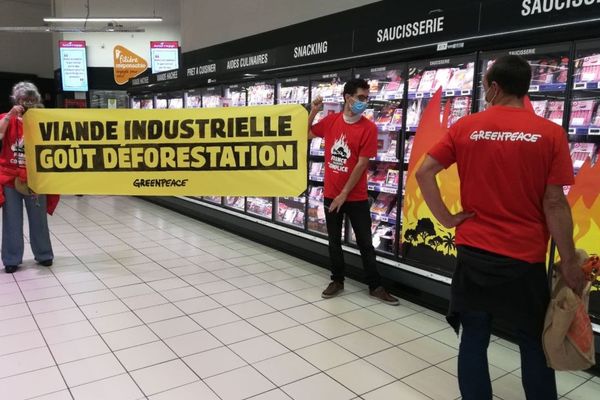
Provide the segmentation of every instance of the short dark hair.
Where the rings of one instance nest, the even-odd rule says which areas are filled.
[[[505,93],[522,98],[528,93],[532,76],[532,72],[530,64],[523,57],[512,55],[509,55],[498,58],[486,73],[486,78],[488,85],[495,81]]]
[[[363,79],[357,78],[356,79],[352,79],[348,81],[347,82],[344,86],[343,95],[344,97],[347,93],[351,96],[355,95],[358,89],[360,88],[368,90],[370,87],[367,81]]]

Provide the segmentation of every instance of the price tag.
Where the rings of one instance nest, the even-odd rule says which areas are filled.
[[[529,92],[539,92],[540,90],[540,89],[539,85],[531,85],[529,89]]]
[[[368,190],[371,191],[376,191],[375,186],[373,185],[368,185]]]
[[[462,96],[466,96],[471,95],[471,90],[469,89],[465,89],[467,90],[462,90],[461,93]]]
[[[576,90],[583,90],[587,88],[587,83],[585,82],[576,82],[573,87],[575,91]]]
[[[588,130],[588,134],[591,135],[600,135],[600,128],[589,128]]]
[[[415,98],[419,99],[424,97],[424,93],[420,92],[418,92],[415,94]]]

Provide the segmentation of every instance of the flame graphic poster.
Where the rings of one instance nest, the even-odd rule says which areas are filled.
[[[600,254],[600,162],[597,161],[593,167],[589,157],[577,174],[575,184],[571,187],[567,197],[572,210],[575,246],[585,250],[590,254]],[[595,283],[592,287],[592,291],[590,295],[589,312],[595,319],[600,321],[600,277],[598,277]]]
[[[453,273],[456,263],[455,230],[443,227],[434,217],[425,202],[416,180],[415,174],[422,163],[429,149],[439,141],[447,131],[450,107],[445,107],[442,112],[442,95],[441,88],[430,101],[423,113],[414,141],[409,163],[403,208],[402,239],[401,253],[407,260],[438,269],[450,274]],[[456,164],[438,174],[438,182],[443,200],[453,214],[461,210],[460,195],[460,184]]]

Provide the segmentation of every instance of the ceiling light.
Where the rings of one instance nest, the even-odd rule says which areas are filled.
[[[83,17],[47,17],[42,20],[45,22],[49,22],[53,23],[58,22],[162,22],[164,18],[160,17],[151,16],[153,17],[91,17],[87,18]]]
[[[16,26],[11,27],[0,27],[0,32],[36,33],[60,32],[67,33],[77,33],[108,32],[110,33],[115,32],[145,32],[144,28],[135,27],[113,26],[108,26],[96,28],[68,27],[42,26],[26,26],[22,27]]]

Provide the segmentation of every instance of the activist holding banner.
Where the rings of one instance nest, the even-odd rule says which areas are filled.
[[[27,212],[29,223],[29,231],[31,247],[36,261],[43,266],[51,266],[53,262],[53,255],[46,213],[52,213],[58,200],[57,196],[48,199],[46,195],[38,195],[30,191],[27,186],[27,177],[22,116],[28,109],[43,107],[41,103],[41,97],[36,86],[29,82],[20,82],[13,87],[11,98],[14,105],[9,112],[0,115],[0,138],[2,142],[2,149],[0,155],[0,180],[1,190],[0,203],[2,207],[2,244],[1,255],[6,273],[14,273],[23,260],[24,247],[23,224],[23,201]]]
[[[527,400],[547,400],[558,399],[554,370],[548,367],[542,345],[542,332],[550,295],[545,263],[549,234],[555,239],[562,261],[560,271],[566,284],[580,294],[583,288],[584,277],[577,260],[573,239],[573,225],[570,208],[563,191],[563,186],[575,183],[566,134],[561,127],[537,115],[525,106],[525,97],[530,87],[531,67],[525,59],[517,56],[506,56],[498,59],[487,72],[483,80],[486,101],[491,107],[484,111],[460,119],[429,152],[416,175],[424,199],[437,220],[448,229],[456,226],[457,264],[453,277],[448,321],[457,331],[462,326],[458,360],[458,381],[463,400],[493,400],[487,354],[493,319],[503,320],[514,328],[521,354],[522,381]],[[461,183],[461,203],[464,211],[452,215],[443,201],[436,179],[436,174],[456,163]]]
[[[370,295],[389,305],[398,305],[399,301],[388,293],[381,285],[381,278],[377,270],[376,256],[372,241],[370,205],[368,200],[367,181],[367,170],[370,158],[377,156],[377,146],[378,130],[375,124],[362,115],[367,106],[370,85],[363,79],[352,79],[345,84],[343,94],[345,102],[343,112],[330,114],[316,124],[312,124],[323,103],[322,98],[318,97],[313,101],[309,119],[309,139],[320,136],[325,142],[325,156],[324,199],[332,276],[332,281],[322,293],[322,298],[333,298],[344,290],[345,265],[342,248],[342,228],[345,214],[349,219],[356,236],[356,241],[360,251]]]

